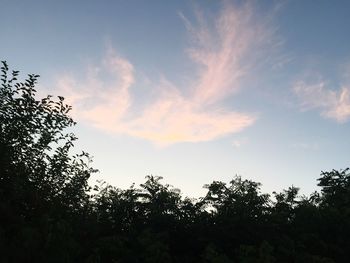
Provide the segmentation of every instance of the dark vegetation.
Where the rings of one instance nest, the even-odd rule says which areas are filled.
[[[0,96],[0,262],[182,262],[213,262],[217,263],[242,262],[348,262],[350,255],[350,170],[323,172],[317,182],[322,191],[306,196],[299,196],[297,187],[291,187],[273,196],[261,193],[259,183],[237,177],[227,184],[217,180],[205,186],[207,193],[203,198],[195,199],[183,198],[178,190],[161,182],[161,177],[147,176],[144,184],[124,190],[107,185],[89,187],[87,180],[96,170],[90,167],[90,157],[86,152],[76,155],[70,154],[76,137],[65,130],[76,123],[67,115],[70,109],[59,96],[56,102],[49,96],[41,100],[35,99],[37,75],[30,75],[22,82],[17,80],[18,71],[10,72],[6,63],[2,61]]]

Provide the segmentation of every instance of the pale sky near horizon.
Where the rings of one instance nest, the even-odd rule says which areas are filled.
[[[78,123],[74,130],[79,139],[76,148],[87,151],[94,156],[94,167],[101,171],[92,179],[102,179],[115,186],[125,188],[133,183],[140,184],[148,174],[163,176],[165,182],[181,189],[186,196],[197,197],[204,194],[202,186],[215,180],[230,181],[236,174],[262,183],[264,192],[279,191],[292,185],[300,187],[302,193],[308,194],[316,189],[317,179],[321,171],[349,167],[350,128],[350,1],[344,1],[157,1],[24,1],[0,0],[0,60],[6,60],[12,69],[21,71],[23,77],[28,73],[41,74],[39,94],[63,95],[73,107],[72,115]]]

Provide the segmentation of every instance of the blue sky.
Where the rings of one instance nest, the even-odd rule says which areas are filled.
[[[350,75],[350,22],[348,1],[76,1],[14,1],[0,0],[0,58],[23,73],[37,73],[41,75],[39,94],[63,95],[74,108],[72,114],[78,123],[74,131],[80,139],[76,147],[90,152],[94,157],[94,166],[101,171],[93,179],[102,179],[116,186],[125,188],[134,183],[141,183],[147,174],[163,176],[167,182],[179,188],[187,195],[195,197],[204,193],[202,186],[214,180],[229,181],[236,174],[261,182],[264,191],[271,192],[293,185],[301,187],[303,194],[316,190],[316,182],[321,170],[339,169],[349,167]]]

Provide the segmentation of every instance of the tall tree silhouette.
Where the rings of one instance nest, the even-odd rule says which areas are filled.
[[[64,103],[64,97],[59,97],[55,102],[50,95],[41,100],[35,99],[36,92],[35,88],[39,75],[30,75],[22,82],[18,81],[18,70],[10,73],[7,63],[2,61],[1,72],[0,105],[0,194],[1,202],[0,211],[2,234],[6,241],[2,245],[1,262],[30,262],[39,261],[46,257],[42,251],[42,247],[51,253],[50,261],[62,262],[77,246],[72,240],[74,225],[79,225],[78,214],[83,213],[88,201],[87,191],[88,187],[87,179],[95,170],[89,167],[89,155],[85,152],[71,157],[69,153],[76,138],[74,134],[65,132],[66,128],[73,126],[75,122],[67,115],[71,108]],[[12,253],[17,250],[22,253]]]

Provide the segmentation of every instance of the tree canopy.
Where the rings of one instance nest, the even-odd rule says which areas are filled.
[[[243,262],[347,262],[350,257],[350,169],[322,172],[318,181],[321,191],[307,196],[300,196],[298,188],[293,186],[272,196],[261,192],[261,184],[236,176],[229,183],[215,181],[204,186],[207,190],[205,197],[194,199],[182,196],[180,190],[162,182],[162,177],[149,175],[139,187],[132,186],[124,190],[106,184],[90,187],[87,180],[98,170],[91,167],[91,159],[88,153],[72,154],[76,136],[68,131],[75,123],[69,115],[70,107],[61,96],[56,99],[50,96],[38,100],[35,89],[39,76],[32,74],[23,81],[18,80],[19,71],[10,71],[6,62],[2,62],[0,96],[0,262],[150,262],[210,262],[214,263]]]

